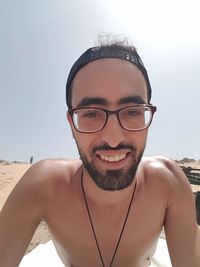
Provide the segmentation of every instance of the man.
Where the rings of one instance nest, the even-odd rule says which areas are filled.
[[[164,157],[142,157],[145,147],[149,127],[157,107],[150,104],[151,94],[151,87],[146,70],[135,48],[116,44],[112,44],[88,49],[74,64],[69,75],[66,88],[68,110],[67,117],[79,150],[81,160],[48,159],[33,165],[22,178],[9,197],[1,213],[0,220],[0,267],[14,267],[20,262],[33,234],[41,220],[46,221],[59,256],[66,266],[81,267],[144,267],[149,266],[156,247],[157,242],[162,226],[164,226],[172,264],[175,267],[200,267],[200,262],[197,256],[197,225],[195,215],[195,206],[190,186],[184,174],[174,162]]]

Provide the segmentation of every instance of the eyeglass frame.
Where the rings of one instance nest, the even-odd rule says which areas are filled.
[[[68,112],[72,120],[73,125],[76,130],[81,133],[87,133],[85,134],[94,133],[100,131],[105,127],[109,118],[111,114],[115,114],[118,120],[119,124],[122,128],[123,129],[132,132],[136,132],[146,130],[151,125],[153,118],[155,111],[156,113],[157,107],[151,104],[136,104],[134,105],[128,106],[115,110],[109,110],[101,108],[91,106],[87,107],[88,106],[74,108],[68,109]],[[106,116],[104,124],[99,129],[92,131],[84,131],[77,129],[77,128],[74,122],[73,116],[74,112],[78,110],[82,110],[83,109],[95,109],[100,110],[105,112]],[[138,107],[136,106],[141,106],[150,108],[151,112],[151,117],[146,127],[139,129],[129,129],[124,127],[121,122],[119,116],[119,112],[122,110],[127,109],[133,107]]]

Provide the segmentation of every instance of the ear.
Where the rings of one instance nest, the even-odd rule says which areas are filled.
[[[73,138],[75,138],[73,131],[74,126],[73,128],[73,126],[72,119],[68,111],[66,113],[67,120],[70,125],[72,133]]]
[[[67,119],[69,124],[71,125],[72,121],[72,119],[68,111],[67,110],[66,115]]]

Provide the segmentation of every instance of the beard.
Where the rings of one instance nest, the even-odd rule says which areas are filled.
[[[145,145],[144,147],[138,154],[138,156],[136,156],[136,150],[133,145],[127,144],[129,145],[122,144],[118,145],[114,150],[127,149],[131,150],[131,156],[132,162],[129,167],[121,169],[113,170],[105,170],[104,174],[103,171],[99,170],[95,167],[94,160],[89,161],[80,148],[77,143],[77,145],[80,156],[81,159],[85,168],[89,174],[96,185],[100,188],[107,191],[112,191],[121,190],[131,185],[134,179],[137,169],[142,157],[144,151]],[[91,157],[95,156],[96,158],[96,153],[94,152],[101,150],[108,150],[112,149],[113,150],[113,148],[111,148],[106,144],[94,148],[91,153]]]

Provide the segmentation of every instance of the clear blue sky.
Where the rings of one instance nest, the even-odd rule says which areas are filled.
[[[161,154],[176,159],[187,157],[200,159],[200,122],[199,118],[200,96],[200,41],[199,28],[200,22],[198,1],[191,0],[185,1],[173,0],[165,1],[103,0],[99,1],[89,0],[36,0],[32,1],[24,0],[11,1],[7,0],[0,0],[0,112],[1,116],[0,129],[0,159],[28,161],[32,155],[35,161],[48,157],[58,157],[77,158],[78,154],[65,117],[66,108],[65,101],[65,84],[70,67],[80,54],[87,48],[95,44],[97,35],[101,32],[109,32],[122,33],[129,36],[134,42],[148,70],[153,90],[153,96],[152,103],[157,105],[158,109],[149,133],[146,155],[154,155]]]

